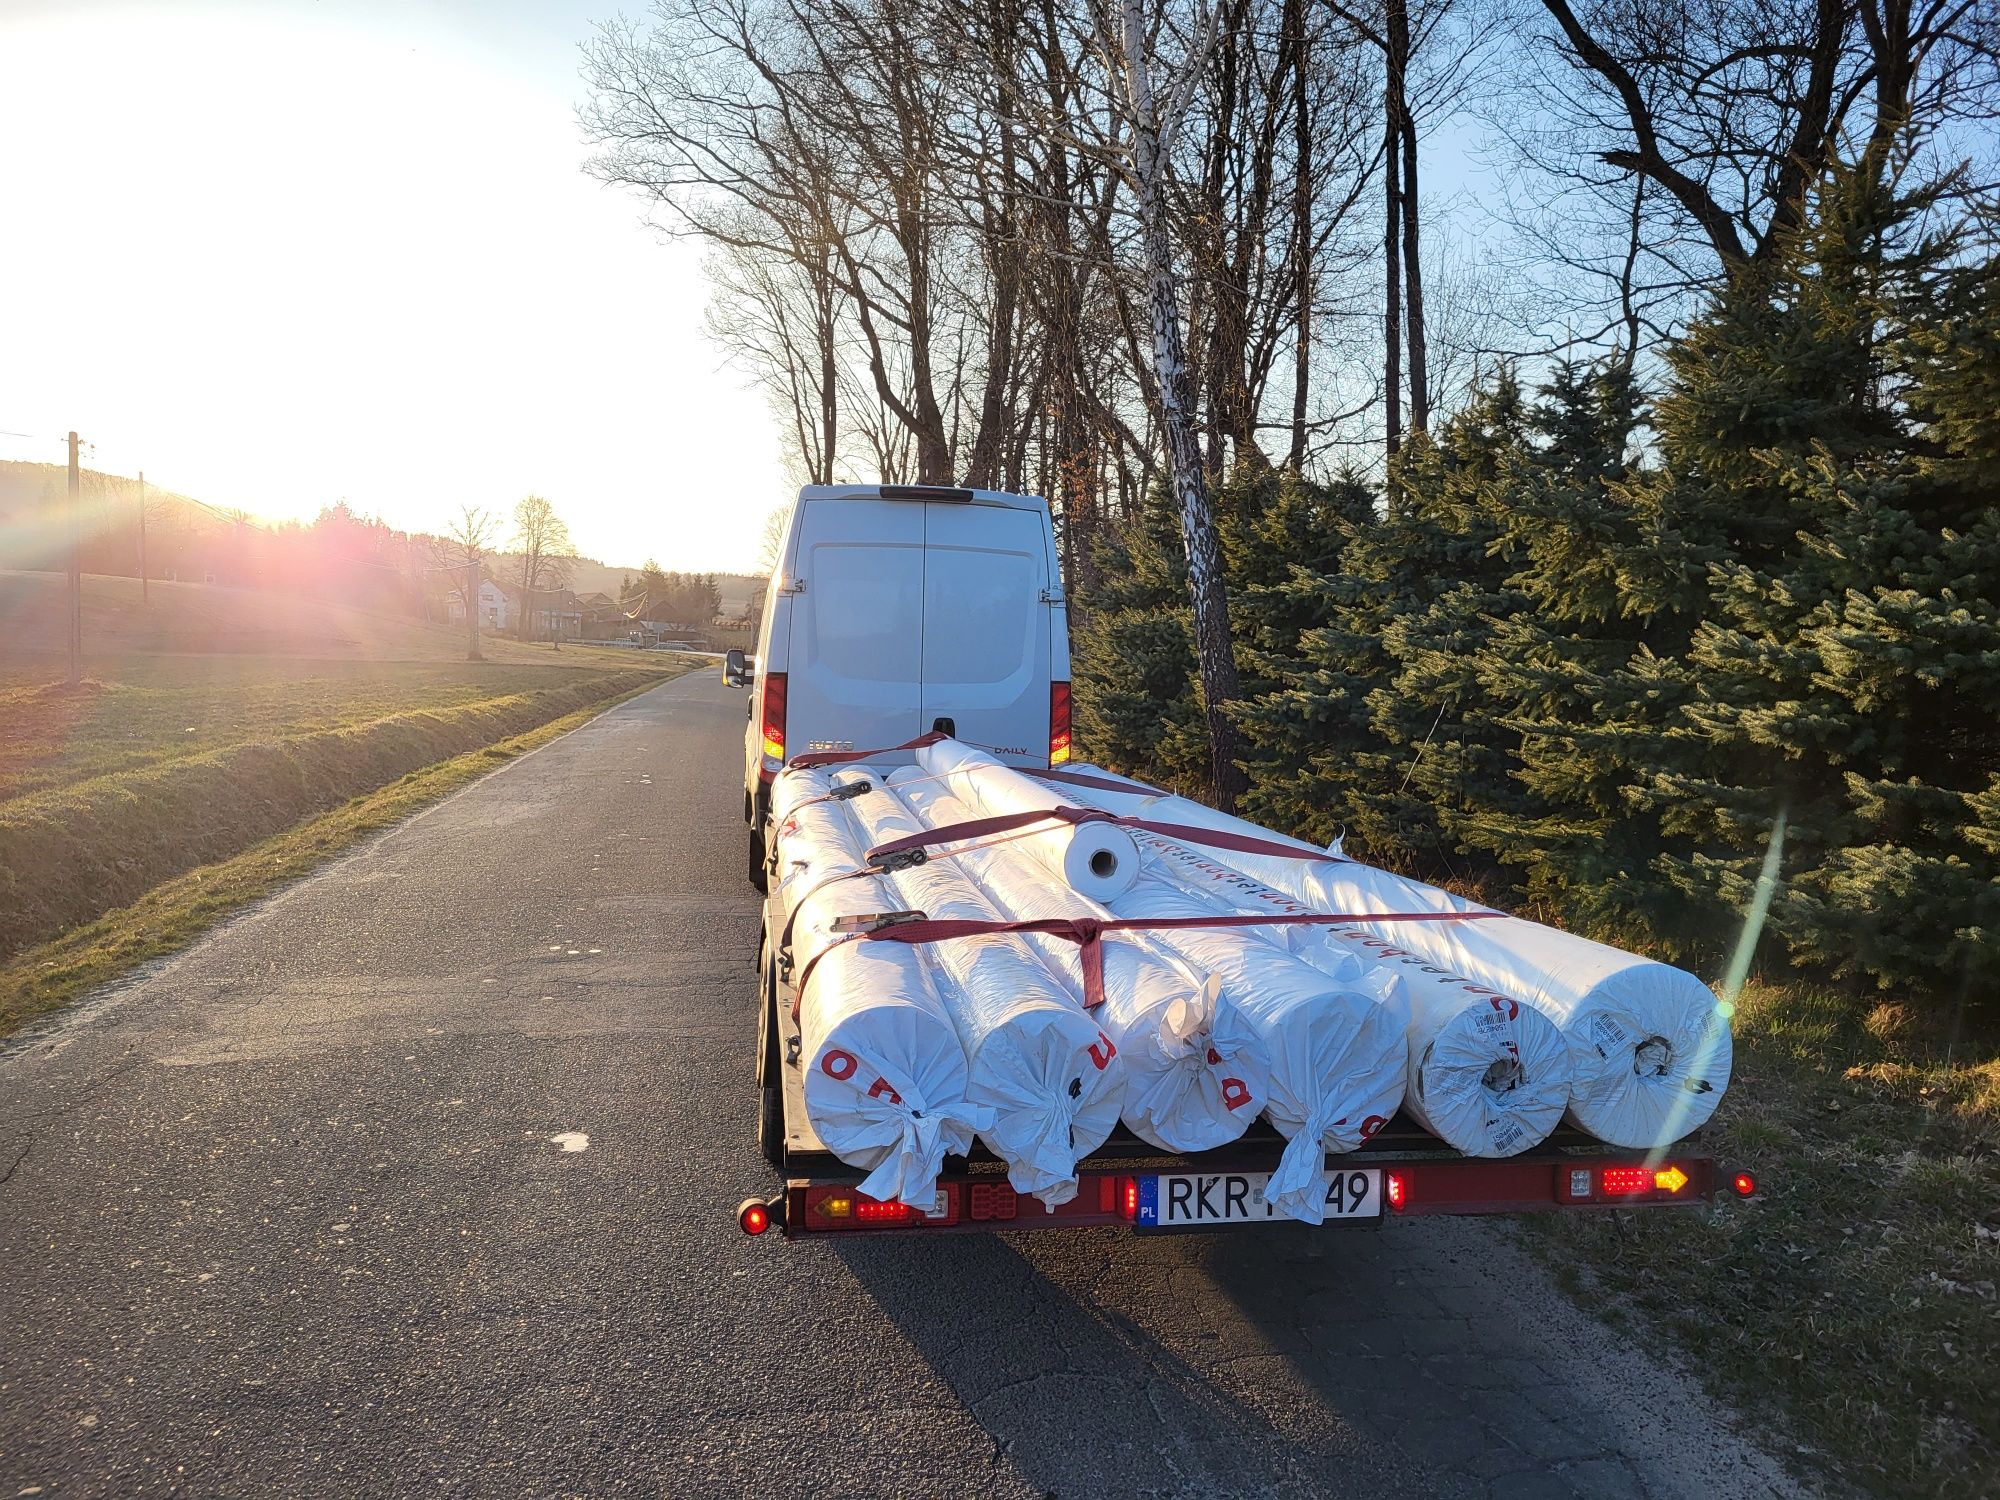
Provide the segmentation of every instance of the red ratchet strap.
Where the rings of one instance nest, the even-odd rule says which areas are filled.
[[[951,738],[940,731],[932,731],[900,745],[867,750],[811,752],[793,757],[788,763],[788,769],[808,769],[865,760],[884,755],[926,748]]]
[[[1062,806],[971,820],[899,838],[870,849],[866,854],[870,864],[896,852],[983,837],[1048,821],[1073,825],[1102,823],[1145,832],[1179,843],[1189,843],[1269,857],[1326,862],[1348,862],[1344,857],[1269,840],[1199,826],[1168,823],[1111,814],[1098,809]]]
[[[1506,916],[1495,911],[1439,913],[1256,913],[1149,919],[1050,918],[1017,920],[921,919],[888,922],[877,928],[856,933],[841,941],[891,941],[914,945],[964,938],[1015,933],[1043,933],[1077,943],[1084,984],[1084,1008],[1094,1009],[1105,1001],[1101,939],[1104,934],[1125,931],[1162,931],[1240,927],[1413,922],[1472,921]],[[819,958],[841,944],[836,942],[812,955],[799,974],[791,1017],[797,1021],[804,991]]]
[[[1141,783],[1109,779],[1080,772],[1057,769],[1015,768],[1024,774],[1038,779],[1103,791],[1139,797],[1155,797],[1168,795],[1164,791]]]

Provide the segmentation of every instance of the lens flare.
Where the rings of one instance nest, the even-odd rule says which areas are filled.
[[[1716,1014],[1725,1030],[1736,1011],[1736,1002],[1748,972],[1778,884],[1788,815],[1782,808],[1775,820],[1744,925],[1717,992]],[[1677,1100],[1663,1123],[1661,1135],[1648,1155],[1646,1166],[1657,1168],[1686,1125],[1693,1095]],[[1715,1051],[1715,1031],[1711,1031],[1703,1052],[1689,1076],[1699,1077]]]

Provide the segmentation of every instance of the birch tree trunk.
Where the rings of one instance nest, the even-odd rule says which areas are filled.
[[[1408,66],[1410,58],[1410,38],[1407,0],[1387,0],[1388,67],[1391,74],[1395,103],[1393,124],[1400,139],[1401,162],[1400,210],[1406,294],[1404,316],[1407,347],[1411,429],[1417,432],[1427,432],[1429,419],[1428,370],[1421,271],[1417,132],[1408,99]]]
[[[1302,475],[1306,451],[1314,292],[1312,253],[1312,139],[1308,77],[1308,47],[1304,0],[1284,0],[1283,23],[1293,46],[1293,100],[1294,156],[1293,201],[1295,331],[1293,353],[1294,382],[1291,435],[1287,463],[1293,473]]]
[[[1393,460],[1401,444],[1401,335],[1402,329],[1400,244],[1401,80],[1392,62],[1387,71],[1384,106],[1385,252],[1385,301],[1384,412],[1386,453]],[[1393,489],[1393,473],[1388,484]]]
[[[1141,223],[1155,383],[1181,531],[1187,555],[1197,657],[1210,740],[1212,790],[1216,806],[1230,812],[1241,784],[1236,733],[1228,708],[1239,693],[1221,552],[1195,422],[1185,403],[1187,366],[1170,245],[1164,218],[1163,190],[1169,166],[1162,148],[1162,122],[1152,86],[1142,0],[1121,0],[1122,51],[1132,128],[1132,183]]]

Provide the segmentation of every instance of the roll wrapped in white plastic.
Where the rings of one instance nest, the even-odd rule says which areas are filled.
[[[893,898],[876,877],[826,881],[862,867],[865,841],[839,802],[802,804],[829,791],[834,779],[823,771],[793,771],[779,776],[772,792],[777,861],[775,894],[791,928],[796,973],[812,962],[812,977],[800,995],[801,1067],[807,1115],[822,1143],[843,1161],[869,1171],[859,1189],[873,1198],[929,1204],[946,1154],[965,1154],[988,1112],[967,1101],[968,1071],[959,1035],[918,954],[902,945],[848,942],[831,928],[839,916],[881,911]]]
[[[979,1135],[1007,1167],[1011,1185],[1052,1208],[1074,1198],[1078,1185],[1077,1161],[1101,1145],[1118,1122],[1126,1086],[1115,1043],[1017,933],[956,938],[927,946],[925,961],[937,977],[937,991],[964,1047],[968,1073],[967,1099],[991,1112]],[[939,859],[884,877],[898,897],[895,908],[920,910],[934,920],[1009,921],[952,861]],[[878,781],[874,790],[847,803],[872,846],[916,834],[921,826],[892,788]]]
[[[1662,1148],[1708,1121],[1728,1084],[1733,1051],[1725,1011],[1710,989],[1686,971],[1514,916],[1478,920],[1364,924],[1372,936],[1468,978],[1495,994],[1528,1003],[1555,1020],[1569,1046],[1572,1074],[1568,1117],[1578,1128],[1608,1143],[1630,1148]],[[1485,910],[1443,890],[1347,859],[1309,861],[1211,849],[1210,856],[1320,911],[1469,913]],[[1181,798],[1129,781],[1130,793],[1069,786],[1079,800],[1111,812],[1253,835],[1309,850],[1314,847]],[[1090,777],[1125,780],[1094,768],[1076,767]]]
[[[1115,1044],[1127,1079],[1122,1119],[1135,1134],[1161,1149],[1180,1152],[1202,1151],[1236,1140],[1264,1108],[1268,1090],[1268,1053],[1262,1037],[1247,1023],[1236,1003],[1144,934],[1121,932],[1100,940],[1105,998],[1095,1015]],[[1108,919],[1115,913],[1061,882],[1039,861],[1053,852],[1022,839],[954,856],[953,862],[978,885],[994,907],[1017,919]],[[936,828],[986,815],[951,795],[918,768],[893,772],[888,780],[925,825]],[[1065,983],[1080,1005],[1086,1002],[1081,949],[1065,937],[1024,933],[1027,942]]]
[[[1304,963],[1264,936],[1266,928],[1166,929],[1151,935],[1198,972],[1209,974],[1264,1041],[1270,1056],[1270,1101],[1265,1114],[1289,1142],[1264,1191],[1277,1210],[1311,1224],[1324,1221],[1324,1153],[1352,1151],[1391,1119],[1403,1099],[1405,1046],[1401,1016],[1365,978],[1342,982]],[[1068,798],[953,740],[918,751],[919,764],[972,804],[993,811],[1002,797],[1021,807],[1063,805]],[[1144,866],[1130,889],[1107,904],[1118,917],[1149,920],[1212,916],[1229,910]]]
[[[1403,1107],[1436,1136],[1469,1156],[1512,1156],[1544,1141],[1560,1122],[1569,1102],[1571,1069],[1568,1046],[1556,1024],[1541,1011],[1483,987],[1363,928],[1346,923],[1267,927],[1294,954],[1340,979],[1373,970],[1392,982],[1407,1026],[1407,1091]],[[1310,907],[1187,846],[1141,832],[1134,836],[1152,867],[1239,910],[1306,915]]]

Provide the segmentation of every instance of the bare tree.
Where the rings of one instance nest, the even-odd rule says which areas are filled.
[[[566,584],[576,554],[567,526],[546,498],[531,493],[517,502],[513,515],[514,530],[511,544],[520,557],[521,605],[520,639],[534,639],[535,600],[538,595],[560,589]]]
[[[467,660],[483,661],[480,645],[479,601],[484,559],[497,530],[497,518],[482,508],[462,504],[458,517],[451,522],[437,546],[439,566],[461,571],[463,580],[458,591],[464,603],[468,635]]]
[[[1522,12],[1512,70],[1519,87],[1495,100],[1494,129],[1526,168],[1502,213],[1523,234],[1543,293],[1522,320],[1542,346],[1609,345],[1626,365],[1680,322],[1699,295],[1722,279],[1760,273],[1804,220],[1816,187],[1836,163],[1880,175],[1899,151],[1933,190],[1949,186],[1978,141],[1948,139],[1953,124],[1991,124],[1999,83],[1994,25],[1974,0],[1598,0],[1542,0]]]

